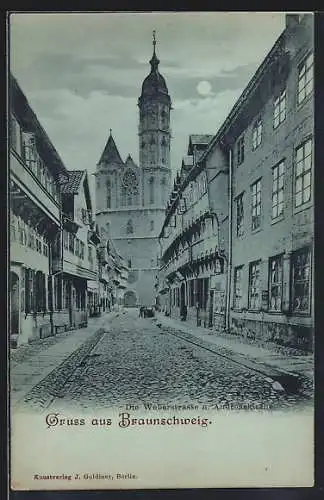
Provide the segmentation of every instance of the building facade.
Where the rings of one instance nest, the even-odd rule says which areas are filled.
[[[108,257],[102,260],[100,250],[101,240],[98,228],[94,223],[92,204],[86,171],[68,171],[30,106],[16,79],[10,74],[9,161],[10,175],[9,179],[10,255],[9,295],[10,311],[10,345],[14,347],[33,340],[44,338],[59,332],[87,325],[89,316],[109,310],[128,280],[124,262],[120,259],[118,265],[108,252]],[[124,276],[117,284],[113,282],[114,275],[118,272]]]
[[[165,215],[165,209],[169,194],[171,178],[170,157],[170,144],[171,138],[170,119],[171,101],[164,78],[158,71],[159,61],[155,52],[155,39],[153,55],[150,61],[151,69],[150,73],[143,82],[141,95],[138,100],[139,114],[139,165],[136,165],[130,155],[123,162],[111,134],[97,166],[96,177],[96,220],[100,230],[108,225],[111,237],[118,252],[125,260],[130,271],[128,285],[124,292],[124,304],[129,307],[141,304],[150,305],[155,296],[155,280],[158,270],[159,245],[158,238]]]
[[[314,258],[313,148],[314,140],[313,77],[313,16],[308,14],[300,15],[287,14],[285,29],[243,92],[219,130],[196,161],[186,159],[182,166],[185,178],[175,190],[170,205],[173,218],[179,208],[181,197],[186,210],[182,215],[181,223],[162,252],[162,264],[159,280],[159,288],[164,292],[165,266],[174,266],[173,273],[181,272],[180,261],[169,257],[173,252],[167,249],[179,247],[177,241],[185,241],[185,215],[188,211],[188,185],[197,172],[206,172],[207,184],[203,209],[198,203],[192,211],[199,218],[201,210],[208,210],[217,220],[217,229],[213,243],[224,260],[222,271],[223,279],[215,278],[213,269],[207,269],[205,289],[213,290],[213,300],[206,294],[208,318],[215,317],[215,308],[219,308],[221,321],[203,321],[210,326],[221,326],[236,335],[273,341],[279,344],[300,347],[306,350],[312,348],[314,319]],[[198,289],[193,286],[193,301],[201,308]],[[162,242],[171,219],[167,214],[161,236]],[[176,292],[171,304],[181,304]],[[188,257],[193,268],[194,253]],[[201,323],[197,313],[197,325]],[[172,305],[168,310],[173,314]]]
[[[161,255],[161,265],[158,281],[158,288],[161,296],[160,304],[168,314],[185,319],[195,325],[209,327],[223,326],[225,310],[224,301],[226,290],[227,253],[225,240],[226,234],[228,201],[223,187],[227,181],[228,171],[215,173],[213,169],[198,161],[213,136],[209,135],[192,135],[189,139],[188,153],[183,159],[181,169],[175,180],[174,187],[168,204],[166,218],[160,235]],[[217,197],[218,191],[224,193],[222,201]],[[214,199],[219,201],[217,206],[210,201]]]

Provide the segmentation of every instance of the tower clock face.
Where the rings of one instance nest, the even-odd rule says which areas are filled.
[[[131,170],[127,170],[124,174],[122,178],[122,182],[125,188],[127,188],[127,190],[132,192],[137,190],[138,184],[138,180],[136,174]]]

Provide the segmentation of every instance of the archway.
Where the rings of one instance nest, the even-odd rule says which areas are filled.
[[[18,335],[19,333],[19,278],[17,274],[13,272],[10,272],[10,331],[11,335]]]
[[[124,295],[124,306],[127,307],[135,307],[137,303],[137,299],[136,295],[134,291],[126,291]]]

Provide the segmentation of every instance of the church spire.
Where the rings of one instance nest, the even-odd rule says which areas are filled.
[[[110,134],[104,150],[101,156],[99,163],[105,163],[110,164],[108,163],[124,164],[120,156],[119,152],[117,148],[114,140],[112,136],[112,131],[110,128]]]
[[[157,71],[159,63],[160,63],[159,59],[157,58],[155,49],[156,47],[156,32],[157,31],[153,30],[153,53],[152,57],[150,61],[151,66],[151,70],[152,72]]]

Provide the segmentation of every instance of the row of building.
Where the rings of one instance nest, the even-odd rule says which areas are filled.
[[[99,232],[94,217],[94,211],[87,171],[68,171],[29,104],[16,79],[10,74],[10,129],[9,133],[10,201],[10,344],[14,346],[63,331],[88,325],[88,318],[118,307],[128,280],[128,268],[124,259],[120,256],[109,235],[109,224]]]
[[[213,329],[224,329],[238,335],[274,341],[282,345],[297,346],[307,350],[312,348],[314,319],[314,239],[313,158],[314,136],[313,101],[313,16],[287,14],[285,29],[237,101],[216,135],[192,135],[189,139],[188,150],[176,177],[159,238],[161,250],[161,265],[157,282],[157,299],[166,314]]]

